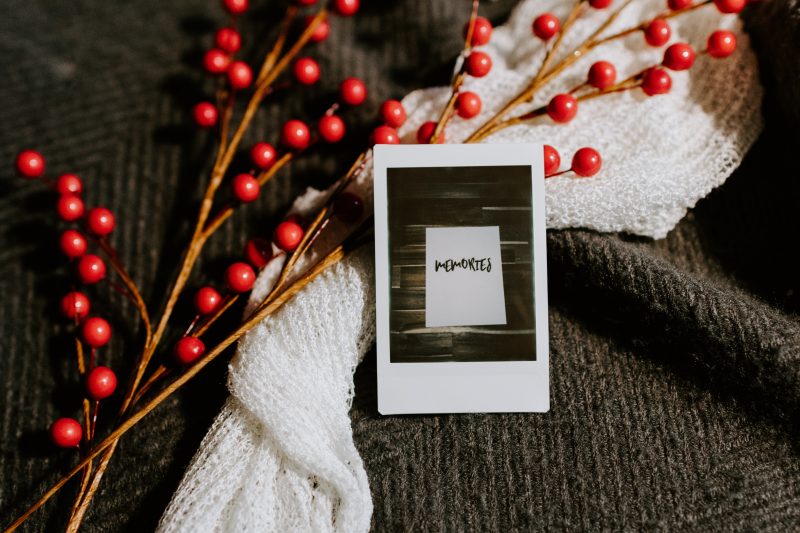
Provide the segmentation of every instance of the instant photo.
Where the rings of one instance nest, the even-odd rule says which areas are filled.
[[[429,412],[546,411],[549,405],[547,343],[542,145],[413,145],[376,147],[375,166],[376,259],[379,395],[379,409],[383,414]]]

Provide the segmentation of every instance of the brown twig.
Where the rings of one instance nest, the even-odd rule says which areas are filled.
[[[641,86],[641,78],[644,72],[644,70],[630,77],[625,80],[605,89],[592,91],[576,97],[576,101],[587,101],[599,97],[635,89]],[[547,106],[541,106],[522,115],[510,118],[496,124],[491,128],[475,138],[473,142],[478,142],[487,137],[503,129],[530,121],[543,116],[547,114]]]
[[[667,10],[650,19],[639,24],[620,31],[619,32],[597,40],[593,44],[593,48],[612,41],[628,36],[637,32],[645,30],[652,21],[658,19],[662,19],[666,20],[688,13],[706,6],[712,4],[714,0],[704,0],[679,10]]]
[[[197,337],[201,337],[239,298],[239,294],[234,294],[225,299],[222,305],[209,317],[200,324],[199,328],[192,333],[192,336]]]
[[[139,388],[132,402],[132,406],[139,402],[144,395],[161,379],[169,375],[171,371],[170,368],[162,364],[157,367],[155,371],[151,374],[149,378],[145,380]]]
[[[332,207],[337,195],[341,193],[350,182],[363,170],[368,152],[363,152],[351,166],[347,173],[340,179],[340,183],[326,203],[315,216],[311,223],[306,228],[303,237],[295,250],[288,259],[282,270],[278,279],[264,302],[268,301],[277,294],[278,294],[284,284],[292,274],[297,261],[306,253],[311,245],[318,235],[321,228],[332,214]]]
[[[79,503],[86,491],[90,481],[92,470],[92,462],[89,462],[83,470],[79,492],[70,514],[71,519],[77,512],[79,507]],[[85,444],[89,443],[91,431],[91,406],[88,398],[84,397],[82,403],[84,419]],[[79,375],[82,381],[85,376],[87,371],[83,351],[83,347],[80,339],[76,334],[75,339],[77,364]]]
[[[202,233],[201,238],[207,240],[234,212],[237,206],[235,205],[230,205],[223,208],[212,220],[208,222]],[[294,152],[287,152],[282,156],[268,169],[260,173],[257,177],[257,181],[259,182],[259,186],[263,187],[278,171],[294,159]]]
[[[107,257],[112,267],[119,277],[133,302],[136,307],[145,328],[145,338],[144,345],[147,346],[150,342],[152,336],[151,323],[147,307],[140,293],[136,284],[120,260],[115,250],[105,238],[94,239],[103,252]]]

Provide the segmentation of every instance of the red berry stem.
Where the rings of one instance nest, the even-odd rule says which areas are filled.
[[[92,419],[91,426],[91,430],[88,436],[87,441],[88,444],[91,444],[93,440],[95,434],[98,415],[99,407],[99,400],[94,400]]]
[[[684,8],[676,10],[666,10],[651,19],[608,36],[597,40],[593,43],[592,48],[599,46],[608,42],[614,41],[645,30],[652,21],[657,19],[664,20],[672,18],[691,12],[709,5],[713,4],[713,0],[705,0],[691,4]]]
[[[281,272],[279,277],[265,301],[268,302],[279,296],[291,274],[297,261],[305,254],[318,235],[321,227],[327,225],[329,220],[333,215],[333,207],[336,200],[345,190],[350,183],[357,178],[367,165],[369,151],[361,154],[351,166],[347,173],[339,180],[339,184],[334,190],[326,204],[321,208],[306,228],[302,239],[288,259]]]
[[[225,313],[229,308],[235,304],[239,297],[239,294],[227,294],[215,312],[201,320],[200,324],[192,334],[191,336],[200,337]]]
[[[121,291],[117,284],[112,281],[112,286],[131,300],[139,312],[140,318],[145,328],[145,338],[144,345],[147,346],[150,342],[152,338],[152,332],[150,316],[146,305],[136,284],[119,258],[117,252],[105,237],[99,238],[93,237],[93,239],[106,257],[113,270],[115,271],[122,282],[124,289]]]
[[[131,402],[131,406],[137,404],[146,394],[150,389],[160,381],[170,375],[171,371],[170,367],[163,364],[157,367],[147,379],[143,381],[141,386],[140,386]]]
[[[455,113],[456,102],[458,98],[460,89],[466,76],[466,60],[461,69],[455,76],[451,84],[451,94],[449,99],[438,119],[435,128],[428,141],[431,144],[435,144],[441,137],[448,121],[452,118]],[[466,58],[473,47],[473,34],[475,30],[475,26],[478,16],[479,0],[473,0],[462,52],[462,58]]]

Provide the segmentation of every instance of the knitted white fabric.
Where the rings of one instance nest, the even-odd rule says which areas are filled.
[[[291,532],[320,531],[363,532],[369,528],[372,506],[366,474],[354,443],[348,414],[353,392],[352,372],[374,338],[374,285],[370,246],[364,248],[318,277],[288,303],[245,336],[230,367],[229,387],[232,393],[200,447],[163,517],[158,530],[165,532],[246,531]]]
[[[230,397],[205,438],[163,516],[159,529],[164,532],[245,531],[368,531],[372,507],[366,474],[353,442],[349,416],[353,387],[352,372],[374,336],[374,284],[371,251],[362,251],[322,275],[274,315],[245,335],[230,366]],[[719,61],[700,56],[691,72],[672,73],[673,89],[669,95],[647,98],[639,91],[584,102],[576,119],[568,125],[551,125],[547,120],[506,130],[489,138],[494,142],[537,141],[555,145],[566,160],[581,145],[598,147],[604,158],[603,172],[590,180],[560,177],[547,180],[547,225],[552,228],[583,226],[603,231],[626,231],[656,238],[664,237],[694,203],[727,178],[761,131],[760,91],[754,55],[736,17],[722,16],[710,7],[672,21],[674,40],[688,41],[700,49],[713,28],[736,30],[740,47],[732,57]],[[561,0],[528,0],[520,4],[505,27],[497,28],[486,50],[493,58],[495,68],[487,79],[468,79],[465,89],[479,92],[485,105],[481,116],[468,122],[457,118],[447,128],[447,142],[459,142],[529,81],[544,52],[541,43],[529,36],[533,16],[549,10],[563,18],[572,3]],[[660,61],[662,50],[647,49],[640,34],[594,51],[542,91],[530,107],[541,105],[553,94],[568,90],[584,79],[589,64],[600,58],[614,62],[621,78]],[[420,123],[436,118],[450,93],[448,87],[415,91],[403,100],[410,117],[399,133],[410,143]],[[648,18],[663,9],[664,0],[642,0],[628,7],[610,32]],[[563,44],[565,50],[578,43],[607,16],[606,12],[592,12],[578,21]],[[260,274],[251,298],[251,308],[269,292],[283,263],[278,259]],[[293,212],[311,213],[330,193],[310,190],[294,205]],[[354,185],[371,210],[372,175],[369,165]],[[326,229],[327,241],[317,244],[316,258],[347,231],[334,225]],[[298,266],[300,271],[314,259]]]
[[[565,126],[552,123],[547,117],[498,132],[483,142],[542,142],[557,147],[562,157],[562,168],[568,168],[573,153],[582,146],[593,146],[603,155],[603,171],[591,179],[577,179],[567,175],[546,180],[547,227],[551,228],[586,227],[605,232],[623,231],[662,239],[696,202],[725,181],[740,162],[761,131],[761,96],[756,59],[738,16],[721,15],[712,5],[670,20],[673,42],[688,42],[698,50],[704,50],[708,34],[718,28],[734,30],[739,44],[735,54],[722,60],[699,54],[691,71],[671,72],[673,90],[668,94],[649,98],[637,90],[582,102],[576,118]],[[493,71],[483,79],[467,78],[463,89],[477,92],[484,102],[482,113],[469,121],[456,117],[446,129],[446,142],[459,142],[528,84],[544,57],[544,44],[531,36],[531,21],[540,13],[550,11],[563,21],[574,3],[566,0],[527,0],[516,8],[507,24],[494,30],[490,44],[481,48],[493,59]],[[598,47],[543,88],[525,111],[546,104],[555,93],[567,92],[585,80],[590,65],[596,60],[609,60],[616,66],[620,80],[662,60],[663,48],[647,47],[641,31],[624,39]],[[400,132],[403,143],[415,143],[415,132],[424,121],[437,119],[450,94],[449,87],[413,91],[402,101],[410,116]],[[589,9],[566,34],[561,50],[564,54],[583,42],[622,1],[605,10]],[[627,7],[608,31],[607,36],[653,17],[665,9],[665,0],[638,0]]]

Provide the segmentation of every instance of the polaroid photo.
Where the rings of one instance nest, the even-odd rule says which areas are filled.
[[[546,412],[549,408],[548,334],[543,145],[527,144],[418,145],[377,145],[374,151],[377,329],[378,408],[380,414],[500,412]]]

